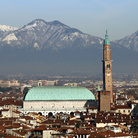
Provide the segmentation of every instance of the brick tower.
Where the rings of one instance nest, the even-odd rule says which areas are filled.
[[[102,59],[103,63],[103,90],[105,91],[109,91],[110,93],[110,102],[113,103],[113,95],[112,80],[112,67],[111,52],[110,45],[110,41],[108,37],[107,31],[106,30],[105,41],[104,39],[103,50],[103,61]]]

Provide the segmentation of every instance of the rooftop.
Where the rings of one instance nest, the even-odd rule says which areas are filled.
[[[49,86],[45,87],[35,87],[29,90],[24,99],[24,101],[37,101],[50,100],[48,101],[53,100],[64,100],[62,101],[69,100],[95,100],[95,98],[91,91],[90,92],[87,88],[81,87],[73,87],[57,86]]]

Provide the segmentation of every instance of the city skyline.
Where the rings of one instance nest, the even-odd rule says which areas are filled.
[[[2,19],[0,23],[2,25],[8,25],[14,27],[22,27],[23,25],[28,23],[35,19],[41,18],[42,19],[48,22],[50,21],[57,20],[71,27],[76,28],[85,33],[87,33],[94,36],[98,36],[102,38],[104,38],[104,33],[107,28],[110,36],[110,40],[115,40],[120,39],[137,31],[137,26],[138,22],[137,15],[138,11],[137,7],[138,3],[136,0],[129,1],[129,0],[120,1],[118,0],[108,1],[110,0],[104,1],[100,0],[100,1],[85,1],[79,0],[74,1],[72,0],[68,1],[58,0],[60,1],[50,0],[45,0],[47,1],[41,0],[37,1],[37,0],[30,1],[24,0],[16,1],[18,0],[14,0],[10,1],[6,0],[4,1],[0,1],[1,6],[0,13],[0,18]]]

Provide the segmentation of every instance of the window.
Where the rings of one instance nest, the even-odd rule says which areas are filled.
[[[110,70],[110,65],[111,64],[107,63],[107,70]]]
[[[114,130],[114,127],[110,127],[110,130]]]

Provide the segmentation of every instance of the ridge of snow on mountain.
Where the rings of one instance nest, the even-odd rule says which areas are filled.
[[[74,28],[70,28],[70,27],[56,20],[51,22],[47,22],[41,19],[37,19],[18,29],[8,29],[11,31],[7,33],[3,33],[1,36],[0,41],[1,46],[7,45],[11,47],[24,48],[34,48],[38,50],[46,49],[49,48],[55,50],[63,49],[65,48],[90,47],[97,47],[97,46],[102,44],[103,40],[103,39],[83,33],[79,30]]]
[[[4,32],[17,30],[18,28],[5,25],[0,25],[0,31],[3,31]]]
[[[1,40],[3,41],[7,41],[9,45],[10,41],[17,40],[18,40],[14,33],[11,33],[8,35],[3,39]]]
[[[123,38],[119,40],[113,41],[117,44],[119,44],[131,50],[138,52],[138,29],[136,32]]]

